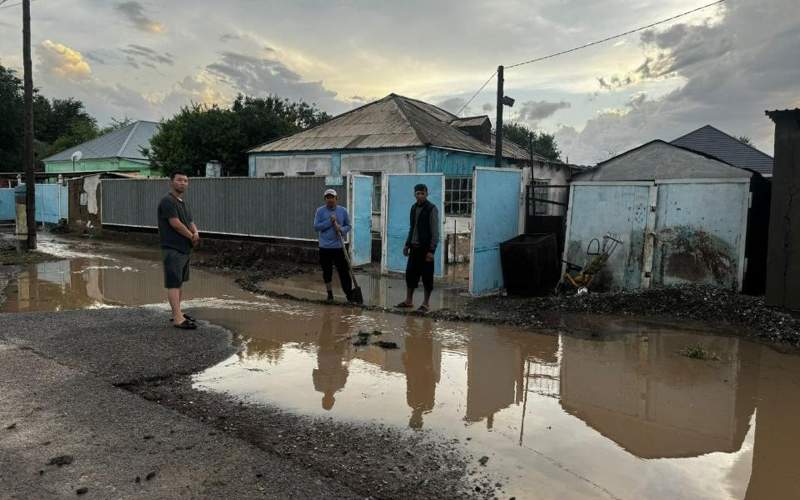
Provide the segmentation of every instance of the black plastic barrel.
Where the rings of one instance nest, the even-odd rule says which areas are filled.
[[[545,295],[552,292],[559,278],[560,270],[557,241],[554,234],[524,234],[511,239],[500,244],[500,253],[505,289],[509,294],[526,296]]]

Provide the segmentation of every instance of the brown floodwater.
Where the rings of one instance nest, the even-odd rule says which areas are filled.
[[[230,393],[250,403],[267,403],[302,415],[327,416],[346,421],[389,424],[416,432],[421,429],[454,440],[470,454],[490,457],[485,468],[503,478],[504,495],[523,498],[800,499],[800,469],[796,464],[800,450],[800,358],[736,337],[711,334],[698,325],[662,325],[651,321],[583,316],[563,318],[564,325],[575,333],[562,335],[487,325],[439,322],[423,317],[373,313],[346,307],[313,305],[263,298],[241,290],[231,278],[195,269],[184,294],[196,316],[231,329],[245,339],[243,351],[193,377],[197,389]],[[59,242],[44,241],[42,247],[64,259],[30,266],[8,287],[2,311],[48,311],[136,304],[165,311],[157,253],[109,246],[72,249]],[[397,343],[399,349],[388,350],[372,345],[354,347],[351,335],[381,330],[380,339]],[[715,360],[689,359],[679,351],[695,344],[714,354]]]

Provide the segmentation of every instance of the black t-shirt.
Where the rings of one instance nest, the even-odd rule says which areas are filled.
[[[188,206],[184,201],[180,201],[171,194],[167,194],[160,202],[158,206],[158,224],[161,247],[173,249],[186,254],[191,253],[192,247],[191,240],[177,232],[169,223],[169,219],[177,217],[190,231],[193,220]]]

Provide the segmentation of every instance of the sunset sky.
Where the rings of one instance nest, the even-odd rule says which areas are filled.
[[[701,6],[711,0],[661,0],[343,1],[160,1],[34,0],[32,4],[34,83],[49,97],[77,97],[103,125],[113,117],[157,120],[168,117],[188,102],[228,104],[238,92],[256,96],[271,94],[312,102],[330,113],[337,114],[392,92],[424,100],[456,112],[500,64],[509,65],[619,33]],[[518,101],[505,116],[556,135],[562,150],[572,163],[593,163],[652,139],[670,140],[708,123],[733,135],[749,135],[757,147],[771,154],[773,126],[763,110],[800,107],[800,7],[797,0],[729,0],[723,4],[620,40],[506,71],[506,93]],[[21,7],[13,0],[0,7],[0,64],[21,71]],[[494,114],[494,80],[462,114]]]

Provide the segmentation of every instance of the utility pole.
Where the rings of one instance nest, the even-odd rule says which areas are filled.
[[[495,168],[502,168],[502,146],[503,136],[502,132],[503,124],[504,88],[504,78],[503,74],[504,68],[501,64],[497,71],[497,105],[495,141]]]
[[[35,250],[37,246],[36,237],[35,204],[35,187],[33,141],[33,91],[31,55],[30,0],[22,0],[23,20],[23,54],[24,76],[24,155],[23,159],[25,171],[26,195],[27,247],[28,250]]]

